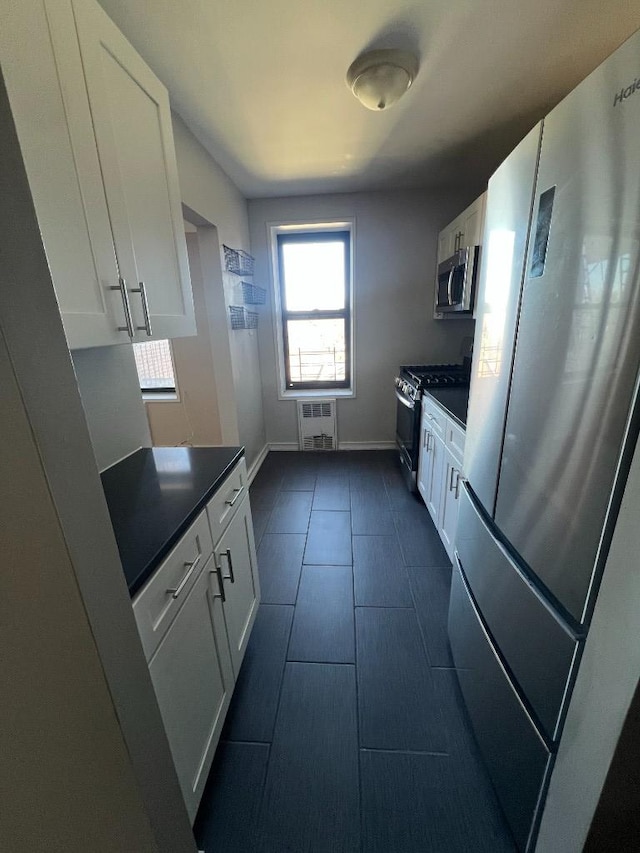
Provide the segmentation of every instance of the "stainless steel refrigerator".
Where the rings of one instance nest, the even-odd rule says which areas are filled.
[[[465,480],[460,509],[449,618],[449,634],[458,677],[479,744],[519,848],[532,850],[548,783],[638,432],[638,376],[640,353],[640,34],[636,34],[560,103],[517,147],[489,182],[464,466]]]

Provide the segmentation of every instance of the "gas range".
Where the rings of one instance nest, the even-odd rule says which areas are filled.
[[[427,389],[447,387],[468,387],[470,380],[470,362],[466,358],[464,364],[427,365],[403,365],[395,381],[397,402],[396,439],[400,454],[401,468],[411,491],[417,491],[416,482],[419,452],[419,441],[422,393]]]
[[[395,380],[396,387],[408,397],[413,400],[417,400],[421,395],[422,390],[432,387],[469,387],[469,370],[466,365],[456,364],[445,364],[443,365],[409,365],[401,366],[399,375]]]

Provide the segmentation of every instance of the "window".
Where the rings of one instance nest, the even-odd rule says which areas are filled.
[[[321,389],[351,389],[351,234],[349,230],[281,231],[276,233],[277,253],[277,274],[281,315],[281,330],[283,383],[285,391]]]
[[[170,340],[159,340],[155,341],[133,344],[134,353],[141,389],[145,394],[171,394],[176,392],[175,375]]]

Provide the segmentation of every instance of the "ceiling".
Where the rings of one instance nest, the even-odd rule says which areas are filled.
[[[479,187],[528,129],[640,25],[640,4],[625,0],[352,0],[100,0],[102,6],[168,87],[172,105],[248,199],[256,197],[409,187]],[[352,95],[344,82],[347,68],[360,52],[369,47],[401,47],[415,50],[422,60],[416,82],[401,102],[383,113],[368,112]]]

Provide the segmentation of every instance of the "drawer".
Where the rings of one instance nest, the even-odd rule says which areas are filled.
[[[239,506],[247,490],[247,471],[245,461],[243,458],[223,483],[209,502],[207,506],[207,513],[214,545],[216,544]]]
[[[521,702],[480,620],[459,567],[453,569],[449,616],[449,634],[456,673],[477,741],[504,812],[520,851],[531,850],[531,836],[540,792],[546,784],[551,761],[551,754]]]
[[[147,660],[151,657],[182,605],[213,550],[213,544],[206,514],[203,511],[133,600],[132,605],[138,628]]]
[[[445,444],[460,465],[463,463],[465,440],[465,431],[457,424],[447,417],[445,431]]]
[[[442,409],[428,396],[422,397],[422,410],[423,424],[436,435],[444,440],[447,418]]]
[[[478,511],[464,483],[460,497],[456,547],[463,572],[486,625],[509,668],[550,740],[557,738],[560,722],[579,649],[579,640],[559,618],[526,577],[491,531],[485,520]]]

